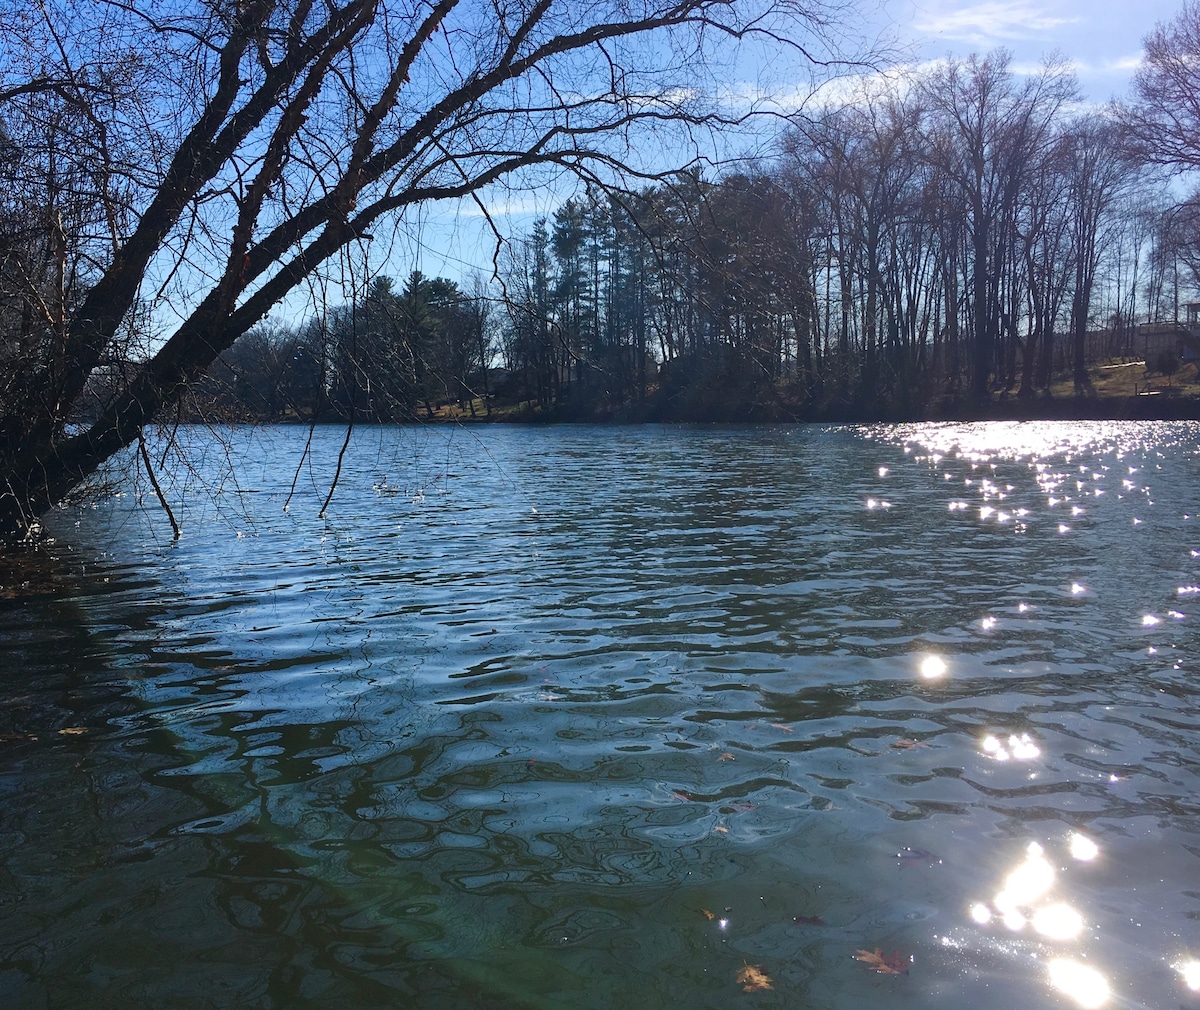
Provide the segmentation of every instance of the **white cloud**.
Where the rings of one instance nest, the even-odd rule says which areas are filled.
[[[914,27],[922,33],[984,46],[999,42],[1025,39],[1080,21],[1078,17],[1058,17],[1050,15],[1044,9],[1024,0],[988,0],[971,6],[940,10],[927,10],[918,16]]]
[[[1141,66],[1142,53],[1135,53],[1131,56],[1118,56],[1114,59],[1108,60],[1070,60],[1070,67],[1081,77],[1116,77],[1127,78]]]

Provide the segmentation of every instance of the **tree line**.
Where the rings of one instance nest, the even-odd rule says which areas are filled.
[[[1036,399],[1067,376],[1079,396],[1089,394],[1089,366],[1098,355],[1137,356],[1137,324],[1175,319],[1197,280],[1195,200],[1169,200],[1166,179],[1130,139],[1127,115],[1081,108],[1077,83],[1065,63],[1049,63],[1033,74],[1015,72],[1005,51],[940,62],[920,75],[876,79],[839,103],[797,119],[778,138],[776,155],[710,180],[686,171],[637,190],[589,187],[507,244],[490,291],[461,292],[451,281],[412,276],[401,293],[380,278],[355,306],[334,309],[322,325],[307,324],[311,394],[304,404],[263,403],[256,417],[311,416],[317,403],[332,416],[393,420],[433,417],[435,404],[456,403],[463,414],[489,411],[495,394],[533,414],[554,417],[724,418],[917,415],[946,400]],[[254,332],[223,358],[234,384],[264,366],[263,338]],[[263,388],[284,389],[289,381],[284,373],[257,378]]]
[[[845,102],[799,119],[780,136],[776,157],[711,182],[685,175],[633,194],[594,193],[568,202],[519,242],[506,271],[510,353],[545,403],[603,389],[633,403],[653,393],[661,411],[677,406],[768,412],[918,412],[949,396],[985,403],[996,396],[1044,396],[1065,373],[1081,396],[1089,392],[1088,366],[1098,353],[1135,355],[1137,323],[1177,319],[1180,297],[1197,288],[1193,201],[1171,202],[1166,181],[1129,141],[1125,121],[1114,111],[1080,110],[1077,82],[1064,64],[1046,64],[1037,75],[1017,74],[1003,50],[978,57],[943,61],[920,75],[874,81]],[[1089,336],[1100,329],[1109,335],[1101,348]]]

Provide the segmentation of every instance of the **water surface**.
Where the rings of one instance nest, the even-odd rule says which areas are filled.
[[[1195,654],[1200,577],[1198,424],[1031,423],[878,427],[359,429],[327,513],[320,515],[344,432],[319,429],[306,459],[304,429],[185,433],[192,468],[166,466],[185,535],[175,544],[146,487],[54,515],[55,550],[0,575],[0,996],[9,1007],[522,1008],[1100,1006],[1172,1008],[1194,1002],[1200,952],[1200,765]],[[746,966],[756,966],[774,988],[743,993]]]

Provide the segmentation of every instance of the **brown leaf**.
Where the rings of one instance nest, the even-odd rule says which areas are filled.
[[[89,731],[84,727],[67,727],[57,731],[61,735],[69,735],[73,736],[86,734]]]
[[[912,959],[903,956],[898,950],[886,956],[878,946],[874,951],[856,950],[854,958],[870,969],[881,973],[897,975],[909,973],[909,965]]]
[[[728,834],[728,828],[723,826],[718,825],[711,829],[715,832]]]
[[[698,911],[703,915],[710,921],[715,920],[715,914],[709,910],[701,907]]]
[[[735,761],[735,756],[730,752],[722,752],[717,759],[719,762],[724,761]]]
[[[746,993],[763,990],[772,990],[771,978],[760,970],[760,966],[745,965],[738,973],[736,979],[738,983],[742,985],[742,991]]]
[[[924,748],[928,749],[930,745],[921,741],[905,739],[898,739],[891,744],[892,748],[905,750],[919,748]]]

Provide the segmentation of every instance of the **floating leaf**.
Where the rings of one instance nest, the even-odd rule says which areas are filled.
[[[713,828],[714,833],[715,832],[723,833],[728,834],[728,828],[723,826],[718,825]]]
[[[719,756],[717,760],[720,761],[735,761],[735,756],[730,752],[722,752]]]
[[[857,949],[853,958],[860,961],[868,968],[877,972],[895,975],[908,974],[911,957],[906,957],[898,951],[886,956],[878,946],[872,951]]]
[[[793,922],[798,925],[822,926],[826,924],[823,918],[818,915],[798,915],[793,918]]]
[[[772,990],[771,978],[760,970],[760,966],[745,965],[738,973],[736,979],[738,983],[742,985],[742,991],[747,993],[764,990]]]
[[[779,723],[771,723],[770,725],[771,727],[782,731],[788,733],[793,733],[793,728],[787,725]]]
[[[924,748],[928,749],[930,745],[921,741],[906,739],[898,739],[892,743],[891,747],[897,749],[909,749]]]
[[[89,731],[84,727],[67,727],[57,731],[61,735],[68,735],[73,736],[84,735]]]
[[[703,915],[711,922],[715,918],[715,914],[709,910],[701,907],[698,911]]]

